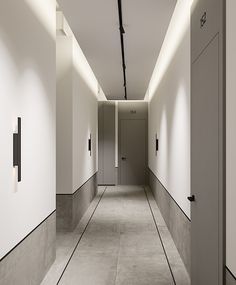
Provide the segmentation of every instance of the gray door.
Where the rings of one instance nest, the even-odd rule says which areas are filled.
[[[195,200],[191,205],[191,248],[192,260],[191,264],[192,272],[191,276],[192,280],[192,285],[218,285],[222,283],[219,280],[219,273],[222,255],[220,241],[220,212],[219,193],[220,189],[219,184],[219,96],[219,45],[217,36],[203,52],[199,58],[192,64],[192,85],[191,108],[191,192],[195,196]]]
[[[120,136],[119,157],[120,181],[119,181],[121,185],[145,185],[146,165],[146,120],[120,120]]]
[[[115,166],[115,102],[111,102],[100,102],[98,112],[98,185],[115,185],[116,181]]]

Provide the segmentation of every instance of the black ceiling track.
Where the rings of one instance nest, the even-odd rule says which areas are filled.
[[[126,67],[125,60],[124,43],[124,37],[125,31],[123,25],[122,8],[122,0],[118,0],[118,4],[119,22],[120,38],[121,44],[122,62],[123,73],[124,81],[124,89],[125,95],[124,97],[127,101],[127,92],[126,75]]]

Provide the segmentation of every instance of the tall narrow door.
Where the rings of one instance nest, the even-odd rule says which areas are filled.
[[[146,175],[146,120],[140,120],[120,120],[120,134],[119,157],[119,165],[120,173],[119,181],[121,185],[145,185]]]
[[[191,264],[192,272],[191,276],[192,280],[192,285],[217,285],[222,284],[219,277],[222,269],[222,253],[220,225],[221,221],[221,208],[220,191],[221,191],[219,179],[220,172],[219,155],[219,144],[220,138],[219,123],[219,109],[220,105],[219,96],[219,48],[218,35],[215,38],[192,65],[192,84],[191,107],[191,191],[195,198],[191,205],[191,251],[192,259]]]

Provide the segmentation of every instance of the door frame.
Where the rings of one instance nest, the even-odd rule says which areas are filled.
[[[145,165],[147,170],[148,165],[148,120],[145,118],[136,118],[132,119],[128,118],[120,118],[118,124],[118,163],[119,167],[118,168],[118,185],[121,185],[121,158],[120,154],[121,148],[121,121],[132,121],[136,120],[140,121],[141,120],[145,122]],[[147,177],[147,171],[145,173],[145,182],[146,182],[148,178]]]
[[[219,281],[219,285],[225,284],[226,280],[226,0],[219,0],[220,5],[221,17],[219,17],[219,29],[218,33],[219,39],[219,97],[219,118],[218,122],[219,134],[218,142],[219,146],[219,171],[218,175],[219,187],[219,230],[218,234],[219,236],[219,261],[218,259],[219,268],[218,277]],[[193,57],[191,60],[191,68],[192,70]]]

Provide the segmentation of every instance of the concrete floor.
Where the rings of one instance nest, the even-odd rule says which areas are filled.
[[[120,186],[110,187],[99,187],[99,193],[92,203],[85,215],[76,229],[73,233],[59,233],[57,239],[57,259],[41,285],[53,285],[57,284],[64,285],[144,285],[168,285],[175,284],[184,285],[190,284],[189,277],[184,266],[149,188],[145,188],[137,186]]]

